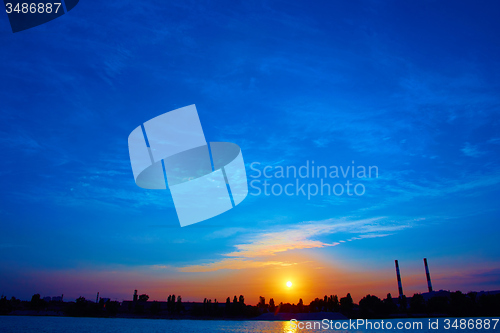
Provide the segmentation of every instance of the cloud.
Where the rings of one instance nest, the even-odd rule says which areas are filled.
[[[236,245],[237,250],[226,255],[230,257],[236,257],[251,258],[267,256],[271,256],[281,252],[292,250],[301,249],[320,248],[338,245],[338,243],[326,243],[313,238],[342,232],[364,234],[385,231],[399,230],[406,227],[401,225],[387,226],[383,226],[378,223],[381,218],[371,218],[352,222],[342,221],[340,222],[332,219],[316,222],[309,222],[295,226],[286,226],[287,230],[264,233],[254,236],[249,243],[240,244]]]
[[[292,263],[277,261],[259,261],[249,260],[241,258],[226,258],[219,261],[214,262],[205,264],[197,265],[193,265],[180,268],[179,271],[184,272],[208,272],[215,271],[223,269],[236,269],[259,268],[269,266],[289,266],[294,265],[297,263]]]
[[[476,280],[477,281],[481,284],[496,284],[496,285],[500,284],[500,269],[498,268],[492,268],[494,269],[483,270],[485,271],[478,272],[471,274],[472,276],[472,281]]]
[[[40,145],[38,141],[30,134],[26,132],[8,133],[2,131],[0,134],[0,143],[2,146],[9,147],[17,149],[20,149],[25,152],[31,153],[38,152],[44,148]]]
[[[221,269],[237,269],[263,267],[272,265],[283,266],[297,263],[292,263],[268,260],[257,260],[254,258],[268,258],[280,253],[293,250],[320,248],[337,246],[345,241],[329,243],[318,240],[318,238],[339,233],[346,233],[357,234],[357,236],[349,239],[348,241],[379,237],[391,236],[391,232],[401,230],[409,227],[408,224],[383,223],[384,217],[371,218],[353,221],[330,219],[319,221],[312,221],[292,226],[285,226],[286,230],[270,231],[256,234],[250,237],[246,242],[235,245],[236,251],[224,254],[225,258],[211,263],[200,265],[194,265],[182,267],[179,270],[183,272],[200,272],[213,271]]]
[[[371,211],[398,204],[405,202],[412,202],[417,198],[420,200],[424,198],[433,199],[442,199],[451,194],[465,196],[472,195],[478,195],[489,191],[500,183],[500,172],[495,172],[481,173],[485,171],[481,171],[468,174],[466,178],[452,179],[448,177],[441,177],[433,179],[427,179],[424,177],[413,177],[413,180],[408,180],[413,172],[409,170],[404,170],[397,172],[386,172],[374,182],[370,183],[370,191],[377,193],[382,200],[378,203],[359,210],[359,212]]]
[[[327,146],[330,142],[330,140],[328,139],[323,138],[320,138],[313,140],[313,143],[318,147],[323,148]]]
[[[228,238],[238,233],[243,232],[247,229],[234,227],[232,228],[226,228],[219,230],[218,230],[207,236],[208,240],[209,239]]]
[[[469,143],[470,142],[466,142],[464,148],[461,149],[461,150],[466,156],[473,157],[478,157],[484,154],[482,153],[484,152],[479,151],[478,147]]]
[[[492,144],[500,144],[500,138],[496,137],[494,138],[493,138],[487,141],[487,143]]]

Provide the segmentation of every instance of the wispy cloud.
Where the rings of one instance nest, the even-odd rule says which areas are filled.
[[[249,243],[236,245],[237,250],[226,255],[230,257],[236,257],[251,258],[267,256],[271,256],[281,252],[299,249],[319,248],[337,245],[334,243],[326,243],[313,238],[342,232],[355,233],[360,233],[364,234],[390,230],[397,230],[403,228],[402,226],[381,226],[378,222],[382,218],[374,218],[351,222],[343,221],[337,221],[333,219],[317,222],[309,222],[291,227],[287,226],[287,230],[264,233],[254,236]]]
[[[390,206],[398,205],[404,202],[413,202],[417,199],[428,199],[433,200],[440,199],[452,194],[461,196],[480,195],[491,190],[500,183],[500,172],[486,172],[480,171],[467,174],[466,177],[458,179],[446,177],[427,179],[424,177],[412,177],[412,171],[405,170],[397,172],[386,172],[375,182],[370,183],[370,193],[376,192],[382,200],[379,203],[360,209],[360,211],[371,211]],[[327,198],[325,201],[329,202]]]
[[[178,270],[185,272],[198,272],[213,271],[223,269],[237,269],[263,267],[272,265],[285,266],[297,263],[284,262],[271,260],[262,260],[287,251],[337,246],[343,241],[325,242],[318,239],[333,234],[348,233],[357,235],[346,240],[348,241],[359,240],[367,238],[383,237],[388,236],[393,232],[410,227],[409,223],[387,223],[384,217],[351,221],[334,219],[307,222],[293,226],[285,226],[286,230],[274,230],[256,234],[248,238],[246,242],[235,245],[236,251],[224,254],[224,258],[207,264],[186,266]]]
[[[2,131],[0,134],[0,145],[11,148],[21,149],[25,152],[31,153],[39,151],[43,149],[43,148],[36,139],[32,137],[29,133],[24,132],[12,133],[7,133]]]
[[[226,228],[219,230],[216,231],[207,236],[208,239],[212,239],[225,238],[230,237],[238,233],[245,231],[247,229],[234,227],[232,228]]]
[[[460,150],[467,156],[472,157],[478,157],[484,154],[480,151],[477,146],[473,145],[468,142],[466,142],[464,147]]]
[[[224,269],[238,269],[259,268],[269,266],[289,266],[297,263],[291,263],[276,261],[261,261],[249,260],[241,258],[226,258],[219,261],[214,262],[206,264],[197,265],[193,265],[180,268],[179,271],[184,272],[207,272],[219,270]]]

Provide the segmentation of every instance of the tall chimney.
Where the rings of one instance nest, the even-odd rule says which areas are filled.
[[[397,276],[398,284],[399,293],[399,297],[402,297],[403,295],[403,291],[401,279],[399,267],[398,262],[398,260],[395,260],[395,264]]]
[[[424,258],[424,262],[426,274],[427,281],[429,293],[433,291],[431,282],[429,270],[427,260],[428,259]]]
[[[99,292],[97,292],[96,300],[96,304],[99,303]]]

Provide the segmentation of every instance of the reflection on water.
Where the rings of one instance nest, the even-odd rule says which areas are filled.
[[[267,321],[233,321],[211,320],[165,320],[110,318],[82,318],[60,317],[34,317],[12,316],[0,316],[0,333],[26,333],[37,332],[52,333],[59,332],[92,333],[169,333],[213,332],[236,333],[248,333],[252,332],[269,333],[305,333],[328,332],[344,333],[367,332],[383,332],[387,330],[352,329],[322,329],[317,321],[318,329],[301,329],[297,327],[297,323],[292,323],[288,321],[271,322]],[[385,323],[391,323],[393,327],[392,332],[397,332],[396,323],[414,324],[418,322],[422,323],[422,329],[416,330],[399,330],[400,332],[417,331],[421,333],[450,332],[444,329],[444,318],[440,319],[439,330],[428,330],[429,319],[425,318],[417,319],[398,319],[384,320]],[[483,332],[485,330],[467,329],[466,332]],[[346,321],[334,321],[339,325]],[[475,321],[481,319],[475,317]],[[301,327],[305,327],[304,321]],[[500,323],[496,329],[500,329]]]
[[[294,333],[299,332],[297,328],[297,325],[291,325],[293,324],[289,321],[284,321],[286,322],[280,322],[282,326],[281,328],[281,332],[286,333]]]

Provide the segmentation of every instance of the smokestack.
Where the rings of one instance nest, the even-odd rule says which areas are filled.
[[[99,303],[99,292],[97,292],[96,300],[96,304]]]
[[[395,260],[395,264],[397,276],[398,284],[399,293],[399,297],[402,297],[403,295],[403,291],[401,279],[399,267],[398,262],[398,260]]]
[[[427,281],[429,293],[433,291],[431,282],[429,270],[427,260],[428,259],[424,258],[424,262],[426,274]]]

